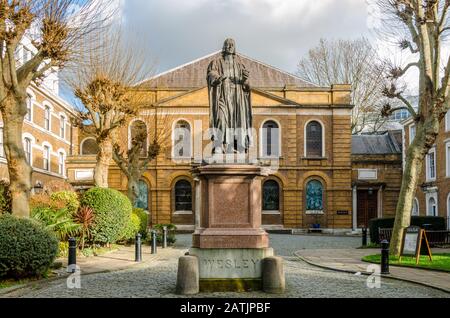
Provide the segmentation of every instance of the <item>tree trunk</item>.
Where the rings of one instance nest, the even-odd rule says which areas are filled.
[[[139,196],[139,182],[140,176],[135,174],[136,173],[131,173],[128,177],[127,195],[131,202],[133,206],[134,207],[135,207],[137,199]]]
[[[109,138],[105,138],[104,140],[98,141],[99,151],[97,155],[97,160],[94,172],[94,182],[97,187],[108,188],[108,178],[109,168],[110,162],[112,158],[113,147],[112,146],[112,142]]]
[[[403,239],[404,229],[410,226],[411,214],[416,191],[421,174],[424,160],[431,147],[435,142],[440,121],[435,118],[429,118],[424,124],[422,129],[418,129],[416,138],[408,148],[405,165],[403,171],[402,184],[399,196],[399,199],[396,210],[396,214],[393,231],[390,244],[390,252],[392,256],[400,257],[402,243]]]
[[[25,100],[18,99],[8,96],[2,103],[2,116],[4,125],[3,129],[4,147],[6,158],[8,162],[8,168],[10,183],[10,187],[12,203],[12,214],[24,218],[30,216],[29,202],[31,191],[31,180],[32,168],[27,162],[25,152],[23,148],[22,129],[25,113],[20,110],[26,109]]]

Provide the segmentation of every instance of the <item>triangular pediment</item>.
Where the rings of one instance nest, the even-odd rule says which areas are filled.
[[[205,107],[209,106],[208,87],[202,87],[204,88],[190,90],[161,100],[154,105],[156,106],[179,107]],[[252,91],[252,95],[251,97],[253,106],[273,106],[288,105],[292,106],[299,105],[295,102],[265,91],[260,89],[254,88]]]
[[[150,89],[157,89],[166,88],[175,89],[179,88],[186,89],[190,89],[199,88],[207,86],[206,79],[207,68],[211,61],[219,57],[222,52],[218,51],[170,70],[159,74],[151,78],[140,83],[139,87]],[[287,87],[300,88],[315,87],[315,85],[304,80],[294,75],[267,64],[241,54],[237,52],[237,55],[250,73],[250,86],[257,88],[282,88]]]

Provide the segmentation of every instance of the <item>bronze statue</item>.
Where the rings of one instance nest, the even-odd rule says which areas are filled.
[[[225,39],[221,56],[211,62],[208,68],[207,75],[207,79],[209,91],[210,113],[210,126],[213,130],[213,134],[212,138],[215,142],[215,152],[228,153],[236,152],[241,153],[247,152],[253,142],[252,133],[252,111],[250,93],[249,74],[241,60],[236,54],[235,43],[233,39]]]

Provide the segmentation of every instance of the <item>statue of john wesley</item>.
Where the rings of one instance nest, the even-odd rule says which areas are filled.
[[[250,94],[249,73],[246,69],[239,56],[236,55],[235,43],[233,39],[225,39],[221,56],[211,62],[208,68],[207,75],[207,79],[209,91],[210,113],[210,126],[213,130],[213,134],[212,138],[216,142],[215,147],[215,152],[219,151],[223,153],[238,152],[240,153],[247,152],[253,142],[252,133],[252,111]]]

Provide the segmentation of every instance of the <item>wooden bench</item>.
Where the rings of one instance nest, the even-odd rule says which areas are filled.
[[[450,231],[444,230],[434,231],[426,230],[426,235],[430,246],[437,246],[450,245]],[[393,229],[391,228],[379,228],[379,236],[380,242],[384,240],[391,241],[391,238]]]

